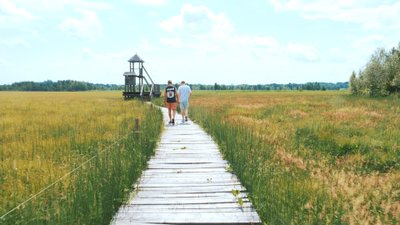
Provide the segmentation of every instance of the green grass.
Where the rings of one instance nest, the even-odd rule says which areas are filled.
[[[321,211],[333,211],[332,207],[328,205],[330,198],[323,190],[309,182],[311,178],[307,172],[293,167],[286,167],[274,160],[274,151],[272,147],[265,144],[263,140],[254,135],[251,129],[241,127],[222,122],[223,118],[193,106],[191,110],[191,117],[196,119],[217,141],[225,158],[230,162],[233,169],[249,192],[252,200],[263,221],[269,224],[290,224],[294,221],[312,221],[312,224],[328,224],[337,217],[340,218],[340,209],[329,217],[320,218]],[[303,207],[310,202],[316,203],[316,207],[308,208]]]

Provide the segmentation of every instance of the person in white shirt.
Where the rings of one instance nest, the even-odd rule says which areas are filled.
[[[185,123],[183,122],[188,121],[188,113],[189,99],[192,93],[191,88],[187,85],[186,85],[185,81],[182,81],[180,86],[178,89],[178,93],[180,105],[181,112],[182,118],[182,123]]]

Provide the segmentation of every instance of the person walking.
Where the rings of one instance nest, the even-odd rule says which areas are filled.
[[[182,123],[183,123],[188,121],[188,113],[189,99],[191,96],[192,92],[190,86],[186,85],[186,81],[182,81],[180,86],[178,89],[178,94],[180,102],[180,106],[182,118]]]
[[[164,103],[168,110],[169,120],[169,124],[174,125],[175,123],[175,118],[177,103],[179,103],[179,96],[178,96],[176,88],[173,85],[171,80],[168,80],[168,85],[165,89],[164,99]]]

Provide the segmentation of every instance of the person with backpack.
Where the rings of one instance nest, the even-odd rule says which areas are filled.
[[[168,80],[168,85],[165,89],[164,99],[164,103],[168,110],[169,120],[169,124],[171,125],[175,125],[175,117],[177,105],[179,102],[179,97],[177,91],[177,90],[173,85],[171,80]]]

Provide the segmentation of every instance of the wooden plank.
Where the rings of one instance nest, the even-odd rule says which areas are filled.
[[[189,157],[210,157],[222,159],[222,158],[218,153],[211,151],[207,152],[201,151],[195,151],[184,149],[180,149],[171,152],[161,151],[156,153],[152,158],[168,158]]]
[[[149,164],[193,164],[207,164],[214,163],[223,164],[227,164],[227,162],[223,160],[210,157],[211,158],[167,158],[155,159],[151,159],[149,162]]]
[[[189,184],[179,183],[181,184],[173,183],[141,183],[138,185],[137,186],[139,189],[142,188],[157,187],[162,188],[183,187],[201,187],[208,186],[206,187],[215,186],[237,186],[241,185],[240,182],[233,182],[229,181],[231,182],[219,183],[203,183],[193,184]]]
[[[200,152],[210,152],[219,153],[219,151],[218,146],[212,145],[213,144],[201,143],[202,144],[198,143],[197,145],[194,145],[176,142],[177,143],[173,143],[165,144],[158,146],[157,151],[158,152],[159,151],[163,152],[164,151],[168,152],[172,150],[173,151],[178,148],[186,147],[185,151],[186,150],[196,150]]]
[[[148,165],[149,170],[150,169],[164,169],[162,168],[169,169],[197,169],[216,168],[222,168],[224,169],[228,166],[225,164],[218,163],[200,164],[169,164],[155,163]]]
[[[197,148],[193,148],[193,146],[182,145],[180,146],[171,147],[167,149],[158,148],[157,153],[161,154],[176,153],[190,153],[205,154],[210,153],[217,154],[221,154],[218,152],[218,149],[211,149]]]
[[[177,176],[175,177],[190,176],[194,176],[192,177],[199,176],[205,176],[210,175],[208,176],[215,175],[227,175],[225,170],[224,168],[212,169],[207,172],[204,171],[208,169],[204,169],[200,168],[201,169],[194,169],[190,170],[186,169],[187,170],[175,169],[148,169],[152,171],[147,171],[142,174],[142,177],[158,177],[156,176],[163,177],[170,177]]]
[[[161,154],[176,153],[186,153],[205,154],[210,153],[214,154],[216,153],[221,154],[217,152],[217,149],[211,149],[197,148],[193,148],[193,146],[181,145],[183,146],[176,146],[166,149],[159,149],[158,148],[157,153]],[[222,158],[221,155],[220,157]]]
[[[142,177],[158,177],[162,178],[162,177],[166,178],[166,177],[170,178],[193,177],[202,177],[206,178],[213,177],[236,177],[235,175],[226,173],[226,171],[221,170],[220,172],[216,171],[203,172],[205,171],[194,173],[184,173],[180,172],[166,173],[160,172],[160,170],[157,171],[159,172],[146,172],[142,174]]]
[[[174,175],[158,176],[143,176],[142,180],[142,184],[157,183],[166,183],[187,184],[194,184],[192,185],[206,183],[211,184],[215,184],[227,182],[240,182],[238,178],[230,175],[231,174],[221,174],[221,176],[214,175],[210,174],[208,176],[206,175],[198,175],[194,176],[186,175],[179,176],[181,175],[172,174]]]
[[[201,141],[205,143],[212,144],[214,144],[214,142],[211,137],[206,134],[202,133],[198,133],[196,134],[188,134],[184,135],[178,134],[171,134],[167,136],[162,136],[161,141],[168,141],[166,142],[175,141],[188,141],[186,142],[193,141],[197,142]]]
[[[175,169],[161,168],[159,169],[148,169],[143,172],[143,175],[149,174],[153,174],[153,173],[157,174],[170,173],[206,173],[224,173],[226,172],[226,168],[185,168]]]
[[[123,210],[132,211],[142,209],[148,210],[152,209],[157,210],[166,210],[173,209],[180,210],[189,209],[193,210],[198,209],[214,209],[218,210],[221,209],[225,209],[248,208],[252,208],[252,204],[249,202],[245,202],[241,207],[239,204],[230,202],[228,203],[224,203],[202,204],[191,204],[169,205],[139,205],[141,206],[135,205],[129,205],[129,204],[122,207],[121,207],[120,211],[125,211]]]
[[[171,137],[175,137],[175,135],[179,135],[183,137],[183,138],[187,136],[198,135],[206,135],[206,133],[197,129],[193,129],[189,130],[190,129],[185,129],[184,131],[180,130],[179,131],[171,132],[166,133],[166,132],[161,136],[162,138]]]
[[[181,153],[186,154],[207,154],[211,154],[215,156],[217,156],[221,153],[216,152],[216,150],[212,150],[194,149],[193,148],[186,146],[181,146],[183,147],[172,148],[167,150],[163,150],[161,149],[151,158],[154,158],[158,156],[159,155],[179,154]],[[222,158],[220,154],[219,156],[220,158]]]
[[[128,203],[131,205],[158,205],[163,204],[167,205],[192,204],[203,204],[224,203],[234,203],[239,202],[237,198],[233,196],[229,197],[226,196],[222,197],[212,197],[194,198],[190,197],[172,198],[141,198],[143,197],[136,198],[132,201]],[[249,202],[248,198],[242,198],[243,203],[244,202]]]
[[[196,142],[178,141],[175,142],[171,141],[164,141],[159,145],[162,147],[174,146],[174,145],[178,146],[185,145],[190,145],[192,147],[196,147],[207,148],[208,146],[213,147],[217,146],[216,145],[210,142],[209,143],[205,142]]]
[[[213,168],[222,168],[226,169],[227,167],[227,165],[225,164],[215,163],[199,164],[201,163],[196,164],[192,163],[193,164],[175,163],[154,163],[148,166],[149,169],[160,169],[164,168],[169,169],[199,169],[204,168],[202,169]]]
[[[151,207],[135,206],[131,208],[124,208],[126,209],[120,211],[120,214],[142,213],[152,213],[156,211],[159,213],[213,213],[220,212],[239,213],[252,212],[256,212],[254,208],[248,207],[240,207],[240,206],[228,208],[213,208],[215,207],[206,208],[200,209],[202,208],[186,208],[178,209],[173,206],[168,208],[156,208],[152,205]]]
[[[236,196],[233,196],[233,194],[229,192],[213,192],[191,193],[162,193],[154,191],[150,191],[144,192],[145,191],[140,191],[136,194],[136,198],[148,199],[152,199],[156,198],[161,199],[170,199],[197,198],[195,199],[202,198],[219,198],[232,199],[232,196],[235,200],[236,199],[235,203],[240,198],[244,199],[246,198],[247,200],[247,194],[244,192],[240,193]]]
[[[182,144],[187,143],[185,144],[190,144],[194,143],[198,145],[205,145],[216,146],[216,144],[213,140],[203,137],[197,137],[193,135],[194,136],[186,136],[186,138],[173,139],[169,138],[162,138],[159,143],[160,145],[164,145],[165,146],[171,144]]]
[[[138,191],[147,192],[156,191],[160,193],[197,193],[218,192],[231,192],[232,190],[245,191],[247,190],[242,186],[230,186],[224,185],[226,186],[197,186],[183,187],[179,186],[167,188],[159,187],[141,187]]]
[[[199,162],[193,161],[189,162],[185,162],[181,160],[168,159],[168,161],[166,160],[151,160],[147,163],[149,163],[149,166],[154,165],[166,165],[171,164],[182,165],[182,168],[187,167],[192,167],[190,166],[199,167],[203,167],[205,168],[211,166],[224,166],[226,167],[228,165],[227,162],[220,160],[222,161],[213,161],[209,162],[207,161]]]
[[[207,155],[218,158],[223,159],[221,155],[215,151],[213,150],[202,150],[190,149],[190,147],[183,146],[177,148],[166,150],[161,150],[159,151],[153,156],[150,158],[152,159],[160,157],[164,157],[167,156],[172,158],[177,157],[179,157],[187,155],[187,156],[194,155]]]
[[[192,204],[170,205],[128,205],[124,206],[119,210],[121,213],[134,212],[155,212],[153,211],[161,212],[165,211],[166,212],[173,210],[183,212],[199,210],[199,212],[210,211],[212,210],[217,211],[239,211],[237,210],[244,211],[255,211],[250,202],[246,202],[239,206],[237,203],[225,203],[203,204]]]
[[[141,213],[129,214],[129,216],[123,216],[123,215],[116,217],[116,221],[137,221],[141,222],[164,223],[164,222],[171,223],[183,223],[188,224],[201,223],[224,224],[247,223],[259,223],[258,215],[252,212],[242,213],[217,212],[213,213],[166,213],[152,212],[150,213]]]
[[[142,184],[144,185],[148,185],[153,184],[151,185],[158,184],[156,185],[169,184],[182,185],[186,185],[190,184],[191,186],[195,185],[210,184],[222,184],[230,182],[231,183],[238,183],[240,182],[236,179],[224,178],[217,179],[195,178],[190,179],[178,178],[167,178],[165,179],[153,178],[142,179]]]

